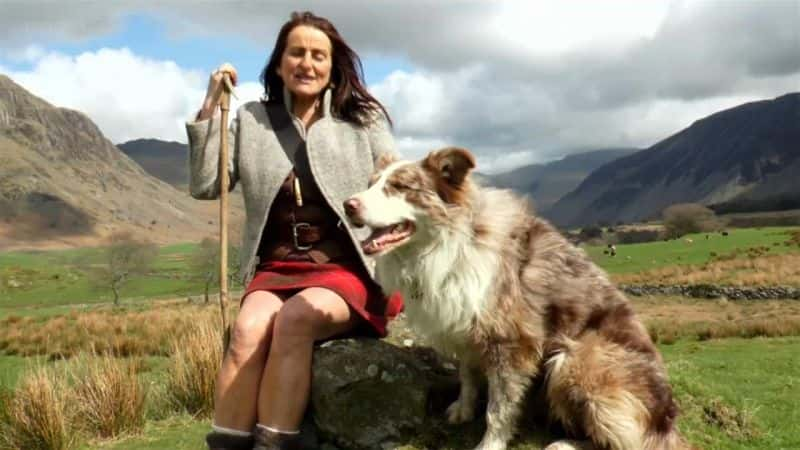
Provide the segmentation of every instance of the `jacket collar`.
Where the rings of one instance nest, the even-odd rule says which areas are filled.
[[[331,106],[331,102],[332,92],[330,88],[325,88],[322,98],[322,117],[326,117],[330,116]],[[293,112],[292,96],[287,87],[284,84],[283,89],[283,96],[284,104],[287,110],[291,117],[294,117]]]

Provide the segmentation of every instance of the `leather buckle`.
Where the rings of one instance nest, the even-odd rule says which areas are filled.
[[[292,230],[293,244],[295,249],[301,251],[306,251],[311,249],[313,245],[301,245],[299,241],[299,236],[298,229],[307,228],[311,227],[310,223],[302,222],[292,224]]]

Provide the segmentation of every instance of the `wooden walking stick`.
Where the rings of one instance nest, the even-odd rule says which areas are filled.
[[[219,104],[221,111],[220,134],[220,153],[218,166],[220,185],[220,215],[219,219],[220,227],[220,290],[219,297],[223,336],[223,355],[226,350],[230,341],[231,329],[227,316],[228,296],[227,260],[228,256],[228,234],[227,219],[229,180],[228,167],[228,134],[227,130],[228,114],[230,107],[230,95],[236,96],[228,73],[223,73],[223,91],[220,97]]]

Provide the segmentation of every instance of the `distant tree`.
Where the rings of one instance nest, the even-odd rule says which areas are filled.
[[[133,276],[145,274],[149,271],[158,253],[158,247],[150,242],[136,240],[129,232],[118,232],[111,235],[108,239],[109,245],[104,249],[100,265],[91,266],[90,277],[92,284],[99,287],[110,288],[114,295],[114,304],[119,305],[120,292],[122,288]]]
[[[702,205],[695,203],[684,203],[670,206],[663,210],[662,215],[667,238],[678,238],[686,234],[717,230],[721,225],[720,221],[712,210]]]
[[[205,302],[209,303],[209,294],[212,287],[219,285],[220,265],[220,245],[218,240],[207,237],[200,242],[198,250],[190,256],[189,263],[190,271],[195,277],[200,279],[204,284],[204,294]],[[238,247],[229,246],[228,251],[228,285],[232,286],[239,274],[239,268],[238,257],[239,251]]]
[[[589,226],[581,229],[580,236],[581,240],[585,241],[590,239],[594,239],[601,238],[603,234],[602,228],[598,226]]]

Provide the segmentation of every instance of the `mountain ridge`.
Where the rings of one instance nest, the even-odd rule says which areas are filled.
[[[663,208],[675,203],[696,202],[708,205],[727,201],[750,192],[760,191],[767,196],[775,189],[767,186],[788,185],[783,194],[800,195],[800,189],[789,181],[800,169],[800,106],[800,93],[789,93],[770,100],[751,102],[721,111],[695,121],[688,127],[641,151],[611,162],[596,169],[574,190],[555,203],[549,212],[551,219],[560,226],[581,226],[600,222],[635,221],[657,217]]]

